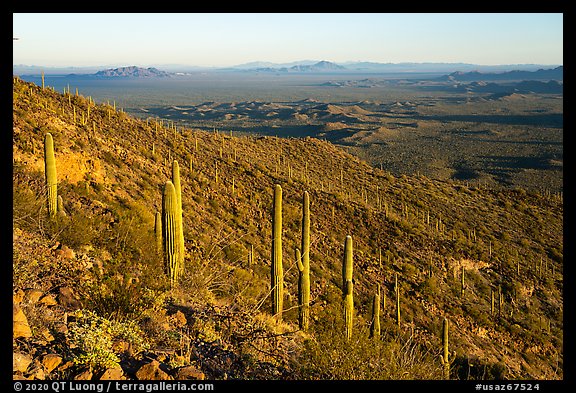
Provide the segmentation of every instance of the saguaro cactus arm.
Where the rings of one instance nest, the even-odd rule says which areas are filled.
[[[301,252],[299,248],[295,248],[295,258],[298,269],[301,274],[304,270],[304,266],[302,262],[302,259]]]
[[[58,214],[60,214],[62,216],[66,216],[66,212],[64,206],[63,199],[61,195],[58,195],[57,200],[57,208]]]

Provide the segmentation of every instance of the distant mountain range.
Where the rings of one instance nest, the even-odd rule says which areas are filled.
[[[491,81],[514,80],[554,80],[563,81],[563,66],[559,66],[552,69],[539,69],[535,71],[530,71],[514,70],[506,72],[494,73],[482,73],[477,71],[467,72],[458,71],[438,78],[438,80],[447,81],[456,81],[460,82],[469,81]]]
[[[134,66],[129,66],[127,67],[111,68],[109,69],[98,71],[92,74],[69,74],[68,77],[76,77],[87,78],[104,79],[127,78],[160,78],[169,77],[173,74],[159,70],[153,67],[145,68]]]
[[[454,79],[465,78],[467,73],[472,78],[479,73],[485,73],[524,72],[536,71],[540,69],[557,67],[553,65],[521,64],[505,65],[482,65],[463,63],[383,63],[359,61],[338,63],[322,60],[304,60],[287,63],[277,63],[258,61],[226,67],[205,67],[173,64],[157,65],[146,68],[133,66],[129,67],[101,66],[79,67],[48,67],[24,65],[13,65],[13,75],[40,75],[41,71],[48,75],[75,75],[73,76],[96,74],[107,71],[109,75],[100,74],[100,77],[150,77],[167,76],[161,73],[173,75],[192,72],[269,72],[292,73],[353,73],[358,74],[403,73],[407,75],[420,73],[453,74]],[[523,78],[518,75],[514,78]],[[148,72],[143,70],[153,70]]]
[[[288,72],[307,73],[314,72],[316,73],[337,71],[346,70],[346,68],[335,63],[327,61],[320,61],[313,64],[300,64],[294,65],[290,67],[282,67],[278,68],[270,67],[261,67],[250,69],[247,71],[268,72]]]
[[[361,74],[366,73],[372,74],[379,73],[441,73],[458,72],[462,73],[469,72],[504,72],[513,70],[524,71],[535,71],[547,66],[534,64],[492,65],[483,65],[464,63],[437,63],[427,62],[421,63],[409,62],[399,63],[355,62],[336,63],[327,61],[319,61],[305,60],[299,62],[285,63],[253,62],[237,65],[226,69],[230,71],[271,72],[330,72],[353,73]]]
[[[289,68],[294,66],[307,65],[312,65],[318,63],[318,60],[300,60],[302,61],[297,61],[285,63],[276,63],[265,61],[256,61],[235,65],[229,68],[240,70],[244,69],[245,70],[250,70],[262,68]]]

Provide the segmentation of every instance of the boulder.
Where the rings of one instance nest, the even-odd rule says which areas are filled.
[[[54,306],[58,304],[56,300],[53,295],[49,294],[48,294],[44,296],[38,302],[47,306]]]
[[[144,365],[140,367],[136,373],[136,378],[139,380],[171,380],[172,378],[165,371],[161,370],[159,361],[154,360],[153,361]]]
[[[178,380],[204,380],[205,378],[205,374],[200,370],[193,366],[187,366],[177,369],[177,370],[175,374],[175,379]]]
[[[30,288],[25,290],[25,293],[24,300],[31,304],[37,303],[44,293],[40,290],[35,288]]]
[[[34,362],[36,365],[31,369],[29,379],[38,380],[45,380],[46,378],[46,374],[44,370],[41,366],[37,364],[37,361]]]
[[[50,373],[59,366],[62,362],[62,357],[56,354],[46,354],[42,359],[41,363],[47,373]]]
[[[54,337],[51,333],[49,329],[47,327],[43,327],[39,329],[37,336],[43,339],[47,342],[51,342],[54,341]]]
[[[100,376],[100,380],[124,380],[126,379],[124,375],[123,370],[120,368],[110,368],[106,370],[105,370],[103,374]]]
[[[28,368],[28,367],[32,361],[32,358],[27,354],[19,352],[13,352],[13,372],[20,372],[25,373]]]
[[[93,375],[93,373],[88,369],[86,370],[85,370],[73,377],[73,380],[91,380]]]
[[[25,294],[23,290],[21,289],[19,289],[13,293],[13,303],[19,304],[20,303],[23,301]]]
[[[17,304],[13,304],[13,338],[18,338],[22,337],[27,338],[33,336],[27,320],[26,316],[22,310]]]
[[[58,300],[60,305],[70,310],[75,310],[81,308],[81,304],[75,295],[73,290],[69,287],[61,287],[59,290]]]

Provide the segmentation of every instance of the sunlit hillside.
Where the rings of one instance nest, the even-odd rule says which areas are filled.
[[[159,118],[135,119],[114,106],[114,102],[98,103],[72,90],[64,93],[13,78],[13,229],[14,379],[548,379],[563,379],[563,194],[471,186],[419,176],[396,176],[371,166],[324,140],[239,136],[225,128],[210,132],[182,128]],[[164,250],[156,244],[155,215],[162,212],[166,181],[173,181],[173,162],[178,162],[185,252],[183,274],[172,286],[166,272]],[[294,251],[302,242],[302,198],[307,190],[310,200],[310,321],[307,331],[299,327],[299,270]],[[283,311],[281,320],[272,314],[271,270],[273,193],[276,184],[282,187],[282,221]],[[353,318],[351,339],[345,338],[343,266],[344,242],[347,235],[353,238]],[[53,138],[59,210],[53,217],[48,216],[44,139],[48,132]],[[380,284],[380,334],[371,336],[373,299]],[[448,375],[442,361],[444,317],[449,322]]]

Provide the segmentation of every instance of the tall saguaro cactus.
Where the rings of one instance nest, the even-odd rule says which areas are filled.
[[[306,190],[303,195],[302,220],[302,232],[301,247],[302,253],[300,258],[297,257],[297,264],[299,271],[298,291],[299,291],[299,328],[303,330],[308,330],[310,311],[309,309],[310,293],[310,225],[309,195]]]
[[[178,207],[178,211],[180,222],[182,227],[182,213],[183,215],[182,204],[181,190],[180,175],[179,166],[178,162],[174,159],[172,166],[172,182],[174,186],[176,194]],[[181,228],[179,241],[178,245],[180,248],[180,252],[183,259],[185,251],[183,228],[182,228]]]
[[[166,271],[172,285],[174,285],[183,272],[183,255],[180,246],[180,241],[182,229],[182,222],[178,204],[177,196],[175,188],[171,181],[167,181],[164,188],[162,206],[162,219],[163,247]]]
[[[57,212],[57,183],[56,164],[55,160],[53,139],[51,133],[46,133],[44,141],[44,151],[45,171],[45,175],[47,191],[47,201],[48,213],[50,217],[54,217]]]
[[[342,274],[343,280],[343,296],[344,310],[345,334],[347,339],[351,339],[352,335],[353,319],[353,313],[354,309],[353,302],[353,283],[352,279],[353,273],[353,245],[352,238],[349,234],[345,239],[344,248],[344,253]]]
[[[276,184],[274,190],[272,228],[271,277],[272,303],[272,314],[276,317],[278,321],[282,321],[283,303],[283,277],[282,254],[282,189],[280,185]]]
[[[380,326],[380,297],[381,289],[379,283],[377,286],[377,291],[373,298],[372,313],[371,323],[370,328],[370,338],[376,338],[380,336],[381,329]]]
[[[450,379],[450,368],[455,358],[455,352],[450,360],[449,347],[448,343],[449,339],[449,326],[448,319],[444,318],[443,322],[442,337],[442,343],[443,351],[440,356],[441,362],[443,366],[444,378],[446,379]]]

